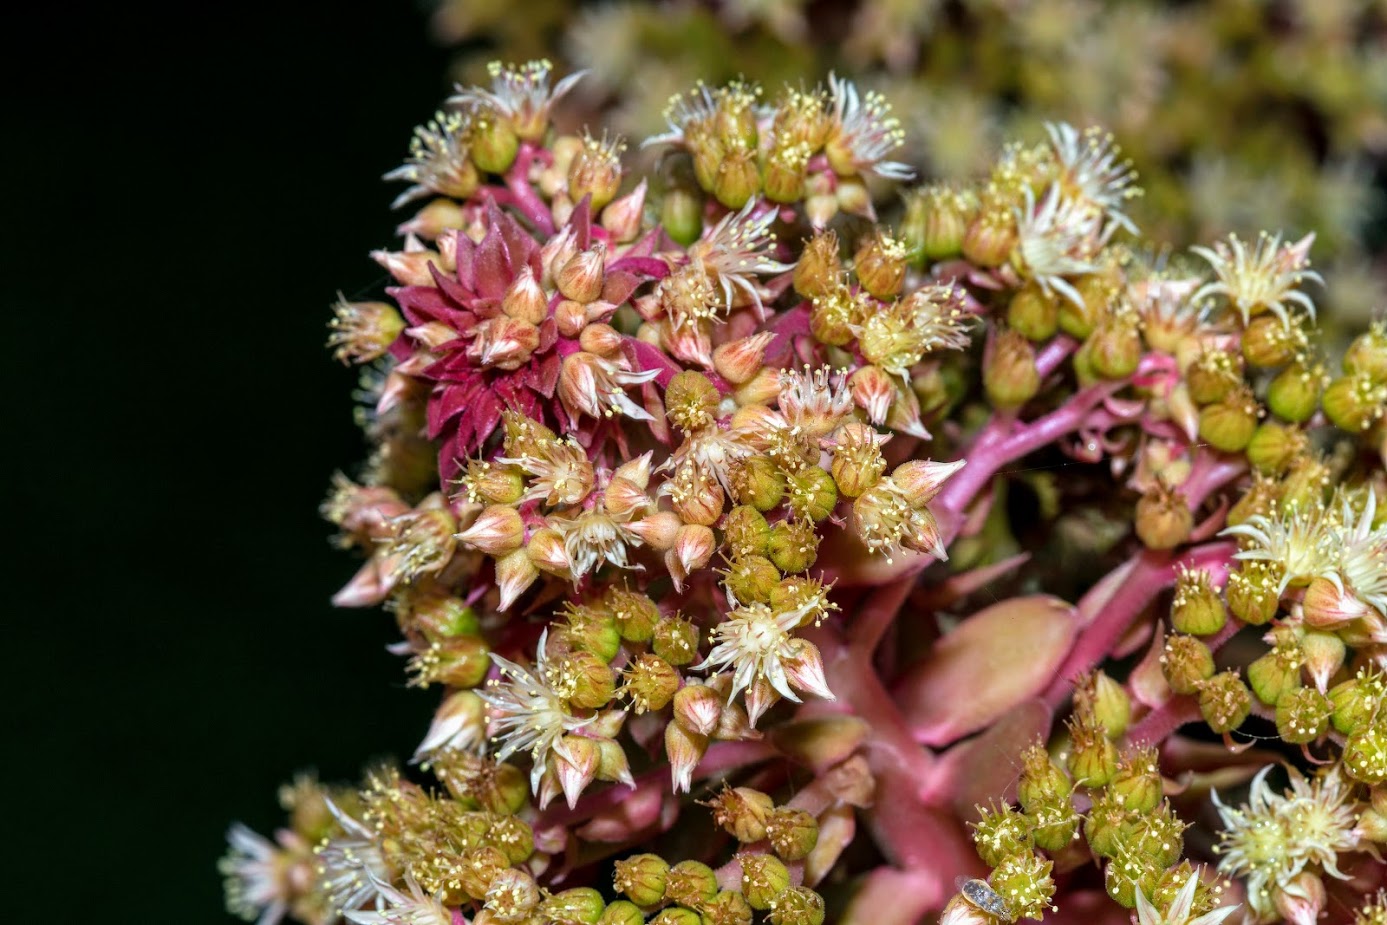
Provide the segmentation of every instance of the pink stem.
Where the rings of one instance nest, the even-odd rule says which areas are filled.
[[[1224,485],[1242,475],[1247,469],[1245,458],[1241,456],[1233,457],[1221,453],[1215,454],[1201,449],[1186,480],[1179,488],[1192,510],[1196,509],[1212,494]]]
[[[528,180],[529,169],[535,157],[535,149],[528,142],[522,145],[514,163],[504,176],[505,185],[511,194],[511,205],[522,213],[536,228],[545,237],[553,235],[555,230],[551,210],[538,196]]]
[[[877,589],[867,598],[858,615],[849,626],[850,639],[849,648],[855,655],[870,659],[886,631],[894,621],[915,583],[915,575],[911,574],[898,579]]]
[[[1092,591],[1076,605],[1080,613],[1099,611],[1086,626],[1056,674],[1056,678],[1043,697],[1053,709],[1069,696],[1075,679],[1098,665],[1151,601],[1175,580],[1178,565],[1182,564],[1191,569],[1225,565],[1237,549],[1233,543],[1215,542],[1191,548],[1176,562],[1167,551],[1143,550],[1119,568],[1129,569],[1126,579],[1118,590],[1101,602],[1091,599]],[[1095,589],[1106,593],[1105,582],[1100,580]]]
[[[1193,695],[1181,695],[1173,697],[1161,706],[1150,712],[1127,731],[1127,739],[1134,746],[1153,745],[1162,742],[1184,724],[1198,720],[1201,715],[1197,700]]]

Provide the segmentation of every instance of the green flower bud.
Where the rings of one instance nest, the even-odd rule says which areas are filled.
[[[1105,888],[1109,896],[1123,908],[1132,909],[1136,907],[1136,895],[1139,888],[1138,881],[1148,870],[1149,865],[1132,860],[1120,860],[1114,859],[1106,865],[1104,874]]]
[[[761,911],[770,909],[774,900],[790,885],[790,875],[784,863],[774,856],[766,854],[751,854],[738,856],[742,871],[742,893],[752,908]]]
[[[763,515],[754,507],[744,504],[733,508],[724,519],[723,530],[724,540],[728,546],[730,554],[735,558],[742,558],[756,556],[764,556],[768,547],[771,530]]]
[[[1071,744],[1067,762],[1068,770],[1078,784],[1093,788],[1104,786],[1116,773],[1119,757],[1116,747],[1106,736],[1103,729],[1093,722],[1076,717],[1068,722],[1071,738]]]
[[[832,512],[838,498],[837,486],[829,472],[816,466],[808,466],[786,476],[786,503],[796,518],[811,521],[822,521]]]
[[[650,925],[701,925],[701,916],[692,909],[674,906],[662,910],[650,921]]]
[[[1090,347],[1089,359],[1095,372],[1107,379],[1121,379],[1131,375],[1136,369],[1142,354],[1142,345],[1134,313],[1124,312],[1109,315],[1097,326],[1088,340]]]
[[[489,648],[480,637],[464,636],[454,636],[434,642],[410,660],[408,668],[411,673],[410,685],[422,687],[437,683],[459,688],[474,688],[484,681],[491,664]]]
[[[440,595],[411,596],[402,599],[396,614],[402,626],[413,625],[431,642],[457,636],[480,636],[480,624],[475,611],[460,598]]]
[[[665,231],[676,243],[686,247],[690,245],[700,237],[702,230],[703,203],[701,198],[697,193],[685,189],[678,188],[668,191],[661,204],[661,223]]]
[[[767,918],[772,925],[822,925],[825,918],[825,903],[820,895],[806,887],[796,886],[787,888],[772,901]]]
[[[565,890],[547,897],[540,905],[540,913],[543,918],[554,925],[597,925],[602,919],[607,905],[598,890],[588,887],[580,887]]]
[[[1269,313],[1254,318],[1242,334],[1241,348],[1244,358],[1254,366],[1266,368],[1281,366],[1291,361],[1305,345],[1305,333],[1295,324],[1288,325],[1275,315]]]
[[[1319,405],[1325,378],[1321,369],[1315,367],[1307,368],[1304,363],[1297,362],[1285,368],[1272,380],[1267,389],[1267,404],[1272,412],[1286,421],[1302,423],[1310,419]]]
[[[900,293],[904,282],[907,259],[907,247],[878,226],[874,231],[862,239],[853,261],[854,274],[864,290],[879,299],[890,300]]]
[[[1155,487],[1147,491],[1137,503],[1135,513],[1135,530],[1138,536],[1148,548],[1161,550],[1174,548],[1187,540],[1193,527],[1193,513],[1190,509],[1185,495],[1175,488],[1158,481]]]
[[[1226,625],[1227,611],[1219,592],[1213,588],[1209,573],[1203,570],[1190,570],[1182,567],[1178,574],[1171,610],[1172,627],[1179,633],[1204,636],[1215,634]]]
[[[613,588],[608,591],[604,601],[606,609],[611,613],[614,624],[621,638],[631,642],[641,643],[648,642],[652,636],[654,627],[661,617],[657,605],[646,595],[619,588]]]
[[[977,807],[980,817],[978,822],[969,824],[973,830],[973,842],[980,858],[990,867],[994,867],[1006,857],[1016,853],[1029,852],[1033,845],[1032,834],[1033,829],[1031,820],[1019,813],[1010,804],[1003,804],[999,807]]]
[[[1139,813],[1146,813],[1159,805],[1163,797],[1163,784],[1158,765],[1158,757],[1154,748],[1140,748],[1123,755],[1117,772],[1106,788],[1114,800],[1127,810]]]
[[[1379,382],[1387,382],[1387,324],[1378,321],[1366,332],[1356,337],[1345,353],[1342,362],[1345,372],[1351,375],[1362,375]]]
[[[666,881],[665,896],[667,900],[694,909],[700,908],[702,903],[713,898],[718,890],[716,874],[709,866],[697,861],[687,860],[671,866]]]
[[[839,239],[834,231],[825,229],[818,232],[806,243],[793,271],[793,283],[796,293],[806,299],[812,300],[833,291],[836,287],[842,271],[839,249]]]
[[[715,824],[744,844],[759,841],[765,838],[767,833],[767,820],[775,809],[775,804],[771,797],[760,791],[744,787],[726,788],[711,800],[703,804],[712,809]]]
[[[1058,300],[1058,322],[1060,329],[1080,340],[1087,341],[1100,322],[1107,305],[1111,304],[1116,294],[1114,282],[1104,273],[1085,274],[1075,281],[1075,286],[1081,297],[1082,304],[1076,304],[1070,299]]]
[[[530,858],[534,851],[534,840],[532,828],[527,822],[512,813],[518,810],[512,810],[506,814],[493,814],[489,822],[489,827],[484,837],[484,843],[496,848],[502,852],[511,864],[522,864]]]
[[[1250,390],[1245,387],[1240,387],[1233,390],[1218,402],[1207,405],[1200,410],[1198,430],[1199,436],[1215,448],[1224,452],[1234,453],[1242,451],[1250,441],[1257,424],[1259,408]]]
[[[840,493],[847,498],[856,498],[879,482],[886,464],[878,443],[876,430],[869,425],[854,422],[843,425],[836,432],[830,471]]]
[[[1181,634],[1172,634],[1167,637],[1163,654],[1160,660],[1163,674],[1172,690],[1180,694],[1192,694],[1198,690],[1200,683],[1212,677],[1215,669],[1212,654],[1203,642],[1195,637]]]
[[[1305,666],[1308,676],[1320,691],[1327,689],[1329,680],[1342,668],[1347,653],[1344,641],[1336,633],[1311,630],[1305,633],[1300,643],[1305,656]]]
[[[1073,785],[1068,775],[1052,761],[1049,754],[1042,745],[1036,744],[1027,748],[1022,755],[1022,770],[1018,783],[1018,799],[1023,809],[1029,812],[1060,798],[1067,798],[1072,790]]]
[[[676,616],[661,618],[652,632],[651,646],[654,654],[673,665],[678,666],[689,664],[698,656],[699,629],[688,621]]]
[[[1026,818],[1032,828],[1034,845],[1046,851],[1055,852],[1062,850],[1076,837],[1082,818],[1074,809],[1068,797],[1061,799],[1056,798],[1035,808],[1026,814]]]
[[[1285,693],[1301,685],[1301,667],[1304,661],[1304,655],[1294,634],[1290,632],[1276,632],[1274,645],[1268,652],[1253,661],[1247,668],[1248,682],[1259,700],[1268,705],[1276,705]]]
[[[570,647],[593,654],[604,662],[609,662],[615,657],[621,646],[621,636],[616,626],[614,617],[604,608],[585,605],[571,605],[566,615],[567,625],[564,629],[564,635]]]
[[[1040,377],[1035,365],[1035,348],[1021,333],[1005,328],[997,333],[991,345],[991,350],[983,369],[983,382],[988,398],[995,407],[1007,409],[1020,407],[1035,397],[1040,387]]]
[[[679,673],[668,661],[650,653],[645,653],[636,657],[623,671],[625,679],[622,692],[630,701],[634,710],[637,714],[662,710],[680,689],[681,678]]]
[[[741,209],[761,189],[761,177],[754,149],[741,145],[735,145],[726,152],[718,164],[711,191],[721,204],[733,210]]]
[[[1168,802],[1161,802],[1157,809],[1144,813],[1133,813],[1119,829],[1118,846],[1115,857],[1125,860],[1136,859],[1159,871],[1177,862],[1183,853],[1183,830],[1188,827],[1176,817]]]
[[[619,190],[622,177],[620,157],[627,147],[619,138],[612,142],[605,137],[600,140],[589,136],[583,139],[582,146],[571,162],[567,173],[568,197],[575,205],[585,197],[590,197],[590,208],[594,216],[613,200]]]
[[[654,854],[639,854],[625,860],[617,861],[615,865],[614,887],[617,891],[625,895],[638,906],[650,906],[658,904],[664,899],[670,867],[664,859]]]
[[[1375,786],[1387,782],[1387,717],[1380,713],[1366,728],[1349,735],[1344,750],[1342,762],[1349,776],[1358,781]]]
[[[1039,921],[1050,908],[1055,889],[1051,874],[1053,863],[1034,854],[1014,855],[1003,860],[994,870],[989,880],[991,888],[1003,898],[1014,920],[1018,918],[1029,918]]]
[[[1296,428],[1283,425],[1273,421],[1265,421],[1256,429],[1246,449],[1247,458],[1254,468],[1267,475],[1278,475],[1286,470],[1294,459],[1305,451],[1308,443],[1304,433]]]
[[[772,593],[781,580],[781,575],[768,558],[758,555],[734,559],[725,571],[724,587],[742,603],[765,603],[769,601]]]
[[[665,392],[665,401],[666,414],[670,421],[687,433],[701,430],[713,423],[717,416],[720,394],[707,377],[698,371],[686,370],[678,373],[670,380]]]
[[[1321,403],[1327,417],[1338,427],[1350,433],[1360,433],[1369,429],[1384,414],[1384,403],[1387,399],[1387,387],[1361,374],[1333,380],[1324,393]]]
[[[1241,563],[1237,571],[1231,572],[1225,591],[1229,608],[1233,615],[1249,625],[1265,625],[1275,616],[1279,605],[1278,583],[1279,579],[1278,566],[1263,560],[1249,560]]]
[[[1300,687],[1286,690],[1276,702],[1276,725],[1278,733],[1284,741],[1293,744],[1302,744],[1316,740],[1327,731],[1333,707],[1328,697],[1313,688]]]
[[[785,489],[785,476],[772,460],[762,456],[751,456],[733,467],[730,476],[731,486],[738,501],[761,512],[770,511],[781,503]]]
[[[467,896],[480,899],[485,897],[493,882],[501,873],[510,869],[510,863],[505,855],[495,847],[485,845],[465,851],[456,867],[457,875],[457,884]]]
[[[550,681],[556,692],[573,706],[582,709],[596,709],[605,705],[615,693],[615,678],[612,670],[605,661],[590,652],[580,650],[566,655],[551,664]]]
[[[811,151],[806,144],[778,144],[767,154],[763,170],[763,192],[767,199],[776,203],[787,204],[796,202],[804,197],[806,186],[806,166]]]
[[[936,184],[915,191],[906,195],[906,209],[901,228],[902,235],[908,246],[917,266],[923,266],[926,262],[942,260],[959,255],[966,230],[977,205],[968,195],[943,184]]]
[[[1222,401],[1241,385],[1243,378],[1243,362],[1241,356],[1218,349],[1205,349],[1190,366],[1186,374],[1186,385],[1191,398],[1196,404],[1207,405]]]
[[[774,810],[766,821],[765,832],[775,853],[785,861],[804,860],[817,844],[819,830],[816,818],[805,810],[788,807],[779,807]]]
[[[803,521],[786,520],[776,524],[772,529],[767,552],[774,565],[784,573],[797,574],[805,571],[813,565],[817,557],[819,538],[812,525]]]
[[[1105,673],[1099,671],[1082,678],[1075,691],[1076,712],[1082,714],[1103,731],[1108,738],[1115,739],[1121,737],[1126,730],[1131,717],[1131,703],[1125,689]]]
[[[1108,788],[1098,793],[1090,810],[1084,820],[1084,837],[1095,856],[1102,858],[1116,856],[1122,833],[1133,815],[1124,805],[1120,797]]]
[[[519,139],[509,119],[499,117],[489,110],[480,110],[473,116],[470,154],[472,162],[482,171],[495,174],[505,173],[515,161],[519,146]]]
[[[725,890],[719,892],[714,898],[706,902],[702,907],[702,925],[750,925],[753,920],[753,911],[739,890]]]
[[[618,900],[607,905],[596,925],[644,925],[645,919],[644,914],[638,906],[631,902],[624,900]]]
[[[965,231],[961,249],[964,257],[976,266],[987,268],[999,266],[1007,261],[1015,247],[1016,239],[1015,219],[1005,206],[988,205],[975,215]]]
[[[1198,698],[1201,713],[1212,732],[1222,734],[1237,728],[1245,721],[1251,710],[1251,694],[1236,670],[1229,670],[1215,675],[1199,687]]]
[[[1382,707],[1387,687],[1381,674],[1360,669],[1356,676],[1337,685],[1329,693],[1333,708],[1332,720],[1335,728],[1346,736],[1364,731]]]
[[[1008,327],[1035,343],[1046,341],[1057,332],[1060,309],[1058,299],[1040,288],[1036,283],[1030,282],[1017,291],[1008,302],[1007,317]]]
[[[1195,867],[1190,861],[1184,860],[1179,864],[1164,871],[1147,892],[1154,906],[1159,909],[1167,909],[1188,883],[1193,875],[1197,879],[1189,915],[1193,918],[1205,915],[1221,905],[1221,887],[1212,887],[1198,877]],[[1143,878],[1143,887],[1148,882]]]

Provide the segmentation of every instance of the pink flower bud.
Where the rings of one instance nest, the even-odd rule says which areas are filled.
[[[1319,629],[1333,630],[1365,615],[1370,609],[1339,583],[1323,577],[1315,577],[1306,588],[1302,604],[1303,617],[1306,624]]]
[[[863,409],[872,423],[880,425],[885,422],[892,403],[895,399],[897,394],[895,386],[886,372],[877,366],[869,365],[861,368],[852,374],[850,381],[853,398],[858,407]]]
[[[540,569],[561,578],[570,577],[571,561],[567,554],[562,535],[558,531],[548,527],[542,527],[532,532],[529,541],[524,549],[532,562]]]
[[[712,343],[707,323],[688,324],[675,327],[665,320],[660,326],[663,344],[671,356],[684,363],[707,368],[713,366]]]
[[[369,256],[389,272],[398,283],[409,286],[434,286],[434,281],[429,268],[430,263],[442,265],[441,255],[431,250],[392,252],[381,250],[374,250]]]
[[[621,465],[614,471],[613,476],[617,478],[623,478],[633,483],[643,490],[648,488],[651,471],[652,452],[648,451],[639,457]]]
[[[594,302],[601,295],[605,278],[606,245],[599,240],[589,249],[573,256],[562,266],[555,278],[556,286],[564,297],[582,303]]]
[[[564,735],[553,748],[555,775],[570,808],[575,806],[584,789],[595,780],[601,759],[601,751],[596,740],[582,736]]]
[[[640,234],[647,190],[647,181],[643,178],[638,186],[630,193],[613,201],[602,210],[600,221],[603,228],[610,232],[614,241],[618,243],[625,243],[633,240]]]
[[[677,723],[671,722],[666,725],[664,738],[666,755],[670,764],[674,792],[689,792],[691,788],[693,771],[702,758],[708,747],[708,737],[687,731]]]
[[[723,699],[716,691],[706,685],[698,684],[691,684],[679,690],[674,697],[674,719],[688,731],[702,735],[712,735],[717,729],[723,708]]]
[[[413,234],[429,240],[437,238],[446,231],[462,227],[465,222],[462,207],[451,199],[439,198],[426,205],[410,220],[398,226],[397,232],[402,235]]]
[[[673,545],[665,555],[665,562],[677,589],[682,590],[683,580],[690,574],[704,567],[708,564],[717,545],[715,535],[709,527],[696,524],[684,524],[678,528]]]
[[[542,288],[536,279],[532,268],[527,263],[520,270],[515,279],[508,288],[502,301],[502,310],[508,317],[536,325],[540,324],[548,315],[548,301]]]
[[[542,285],[552,285],[558,274],[577,253],[576,234],[571,226],[563,229],[560,233],[549,239],[541,249],[540,255],[543,273]]]
[[[501,611],[507,611],[514,603],[539,577],[539,571],[525,549],[518,548],[496,560],[496,581],[500,594],[499,607]]]
[[[777,692],[766,678],[760,676],[750,684],[746,690],[745,695],[747,714],[750,726],[754,727],[764,713],[781,699],[781,695]]]
[[[625,529],[636,535],[647,545],[659,552],[667,552],[671,550],[675,542],[682,524],[677,514],[670,511],[662,511],[649,515],[641,520],[626,525]]]
[[[771,332],[763,332],[718,346],[712,353],[714,369],[728,381],[736,385],[741,385],[750,381],[763,366],[765,351],[776,336]]]
[[[456,539],[468,546],[489,555],[500,557],[520,548],[524,538],[524,525],[521,516],[514,508],[504,505],[490,505],[482,511],[470,527],[455,535]]]
[[[485,704],[477,694],[470,690],[459,690],[447,697],[439,707],[424,739],[415,751],[414,760],[418,761],[439,750],[478,751],[486,746],[486,721]]]
[[[966,460],[961,459],[953,462],[937,462],[925,460],[913,460],[903,463],[893,471],[891,478],[904,493],[908,502],[913,506],[922,506],[933,500],[937,495],[948,478],[966,464]]]
[[[1326,892],[1322,881],[1316,874],[1305,871],[1292,878],[1289,882],[1274,889],[1273,896],[1276,909],[1283,919],[1291,925],[1316,925],[1326,902]]]
[[[483,367],[493,367],[503,370],[515,370],[528,361],[539,345],[539,329],[532,323],[503,316],[482,321],[474,330],[476,335],[467,350],[468,356]]]
[[[836,700],[827,683],[822,656],[817,646],[807,640],[795,638],[791,640],[788,645],[793,654],[781,659],[788,679],[792,687],[827,700]]]
[[[624,342],[624,337],[611,326],[604,323],[588,324],[580,332],[580,345],[583,350],[611,359],[619,355]]]
[[[633,515],[637,515],[652,506],[653,502],[642,488],[627,478],[614,477],[604,491],[604,504],[608,513],[617,518],[623,518]]]
[[[560,333],[566,337],[578,337],[587,323],[587,312],[584,304],[570,299],[563,299],[554,306],[554,318]]]

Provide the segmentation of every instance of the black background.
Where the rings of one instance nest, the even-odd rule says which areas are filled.
[[[354,374],[335,365],[322,347],[333,293],[368,294],[385,282],[367,251],[393,242],[392,189],[377,179],[404,157],[411,130],[446,96],[446,53],[429,45],[424,14],[406,2],[295,2],[188,4],[178,9],[30,5],[3,27],[4,125],[0,255],[3,264],[7,574],[3,632],[5,723],[3,824],[6,922],[226,922],[216,865],[227,823],[238,818],[267,834],[278,821],[275,788],[298,768],[317,767],[326,779],[352,779],[377,754],[406,755],[427,727],[433,696],[404,688],[400,661],[383,650],[395,636],[387,614],[332,610],[327,599],[353,570],[315,511],[332,473],[364,453],[350,414]]]

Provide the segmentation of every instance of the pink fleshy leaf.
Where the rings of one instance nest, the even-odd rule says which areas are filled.
[[[513,277],[504,239],[498,227],[493,224],[486,236],[478,246],[475,261],[475,292],[482,297],[499,298],[503,297]]]
[[[989,725],[1023,702],[1038,695],[1051,682],[1073,642],[1079,625],[1072,605],[1051,596],[1039,595],[1009,599],[976,613],[935,644],[923,661],[908,671],[897,688],[897,697],[916,740],[929,745],[946,744]]]
[[[591,199],[590,195],[585,195],[581,201],[575,205],[567,224],[574,231],[576,244],[579,251],[587,250],[591,244],[592,220]]]
[[[1024,702],[1007,713],[983,733],[952,748],[941,756],[935,770],[936,777],[928,783],[929,797],[938,803],[947,800],[960,817],[973,822],[978,819],[976,807],[997,799],[1012,799],[1020,771],[1019,754],[1036,740],[1048,737],[1053,720],[1052,710],[1041,700],[1035,699]]]

